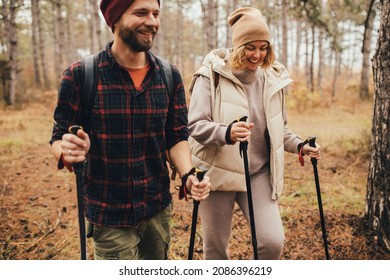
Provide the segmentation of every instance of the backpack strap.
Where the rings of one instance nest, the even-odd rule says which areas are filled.
[[[157,56],[156,55],[156,59],[159,66],[161,70],[161,73],[164,84],[166,87],[168,91],[168,94],[170,98],[173,96],[175,89],[173,83],[173,72],[172,68],[169,62],[165,59],[161,57]]]
[[[173,82],[173,71],[171,66],[169,62],[165,59],[161,57],[157,56],[156,55],[156,60],[160,68],[161,74],[163,81],[164,84],[168,92],[168,95],[170,99],[172,98],[174,93],[175,89]],[[169,155],[168,151],[166,151],[166,155],[168,164],[170,165],[170,169],[172,170],[171,176],[171,180],[175,180],[177,172],[169,156]]]
[[[96,59],[96,55],[92,54],[83,58],[81,62],[82,72],[83,77],[82,78],[82,90],[81,101],[83,108],[83,121],[84,121],[83,125],[86,132],[90,132],[90,118],[92,111],[94,103],[97,90],[97,72],[98,72]]]

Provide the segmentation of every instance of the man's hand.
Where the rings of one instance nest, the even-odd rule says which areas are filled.
[[[77,130],[77,136],[70,133],[64,134],[62,138],[61,145],[63,155],[63,159],[70,164],[85,161],[87,155],[90,148],[90,140],[88,134],[81,129]]]
[[[198,201],[205,200],[209,195],[211,188],[210,190],[211,185],[209,176],[204,176],[203,180],[200,183],[198,179],[197,179],[195,175],[190,175],[187,180],[186,183],[186,187],[188,191],[191,195],[193,199]]]

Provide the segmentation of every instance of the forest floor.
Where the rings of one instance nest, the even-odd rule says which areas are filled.
[[[50,152],[49,145],[52,123],[52,114],[56,97],[56,92],[47,92],[34,101],[16,108],[3,108],[0,113],[0,260],[73,260],[79,258],[79,244],[75,184],[75,174],[56,170],[56,163]],[[330,259],[343,260],[389,260],[390,256],[375,244],[376,237],[366,230],[363,220],[365,205],[366,185],[368,170],[372,107],[371,102],[340,101],[318,104],[311,110],[302,110],[303,103],[295,107],[293,102],[289,107],[289,127],[303,137],[317,135],[317,141],[322,147],[322,157],[318,165],[329,246]],[[284,225],[286,242],[282,257],[283,260],[324,260],[324,249],[312,166],[308,158],[304,167],[300,167],[296,155],[286,154],[285,175],[285,189],[279,204]],[[172,191],[174,199],[174,208],[170,260],[186,259],[190,235],[192,202],[177,199],[176,182],[172,182]],[[241,214],[240,210],[236,209],[234,217],[232,234],[229,247],[232,260],[249,259],[252,251],[248,226]],[[198,226],[196,238],[194,259],[202,259],[202,228]],[[88,249],[89,259],[93,258],[92,242],[88,239]]]

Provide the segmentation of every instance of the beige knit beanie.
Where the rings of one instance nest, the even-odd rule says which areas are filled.
[[[233,47],[234,49],[252,41],[263,40],[270,42],[270,32],[268,26],[263,18],[262,13],[257,9],[250,7],[244,7],[235,10],[229,15],[228,19],[228,23],[232,28],[232,35]]]

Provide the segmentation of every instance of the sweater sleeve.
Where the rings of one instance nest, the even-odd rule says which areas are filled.
[[[298,153],[298,146],[302,141],[300,137],[291,131],[287,125],[287,113],[284,93],[283,95],[283,104],[282,111],[283,109],[284,129],[284,147],[285,151],[292,153]]]
[[[190,134],[193,138],[201,144],[207,146],[222,146],[227,144],[225,137],[228,125],[221,123],[217,123],[213,121],[212,110],[213,103],[212,100],[212,93],[210,85],[210,78],[200,75],[196,79],[192,92],[189,107],[189,113],[188,117]]]

